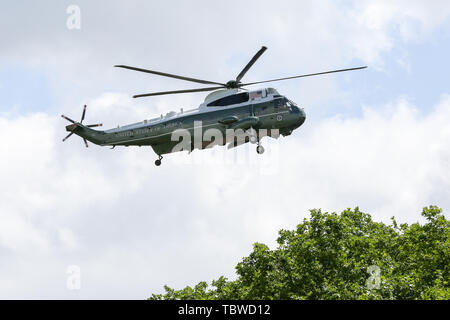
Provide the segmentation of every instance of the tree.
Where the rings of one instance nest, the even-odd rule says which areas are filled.
[[[165,294],[152,294],[151,299],[450,299],[449,275],[450,255],[450,224],[437,206],[423,208],[422,215],[428,220],[423,226],[418,223],[398,225],[393,217],[391,225],[373,221],[370,215],[362,212],[358,208],[345,210],[340,214],[323,212],[316,209],[310,211],[311,216],[298,225],[294,231],[280,230],[276,249],[270,250],[268,246],[255,242],[252,252],[236,266],[237,278],[234,282],[222,277],[212,282],[210,287],[206,282],[200,282],[194,288],[188,287],[177,291],[165,286]]]

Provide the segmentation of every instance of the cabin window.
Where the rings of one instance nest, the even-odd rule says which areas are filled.
[[[250,100],[252,100],[262,98],[263,92],[262,94],[262,90],[258,90],[260,91],[256,91],[250,92]]]
[[[248,101],[249,99],[249,95],[248,91],[243,93],[239,93],[239,94],[232,95],[216,100],[212,102],[207,105],[208,107],[213,106],[225,106],[243,103]]]

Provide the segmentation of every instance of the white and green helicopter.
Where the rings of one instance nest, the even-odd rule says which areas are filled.
[[[263,88],[255,90],[245,90],[245,86],[290,79],[347,71],[366,68],[367,66],[322,72],[248,83],[241,83],[242,78],[267,48],[263,46],[255,55],[234,80],[224,83],[198,79],[123,65],[116,65],[116,67],[194,82],[213,86],[203,88],[149,93],[136,95],[132,98],[172,94],[211,91],[197,109],[173,111],[155,118],[103,131],[91,129],[103,124],[83,125],[87,106],[85,106],[79,123],[63,115],[61,116],[72,123],[66,126],[66,130],[70,132],[62,141],[66,140],[73,134],[82,137],[87,148],[88,141],[101,146],[151,146],[158,156],[155,165],[160,166],[163,154],[186,150],[190,152],[196,149],[203,149],[218,145],[228,144],[228,148],[249,142],[258,144],[256,150],[258,154],[262,154],[264,149],[260,142],[262,137],[267,136],[278,138],[279,134],[286,136],[304,123],[306,116],[303,108],[299,108],[295,103],[279,93],[273,88]]]

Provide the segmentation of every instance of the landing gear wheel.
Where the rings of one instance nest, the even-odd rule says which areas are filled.
[[[163,157],[160,155],[158,155],[158,159],[155,161],[155,165],[158,166],[162,165],[161,164],[161,161]]]
[[[259,145],[258,147],[257,145],[256,152],[259,154],[263,154],[265,150],[264,150],[263,146]]]

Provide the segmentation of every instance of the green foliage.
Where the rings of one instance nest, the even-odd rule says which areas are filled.
[[[277,241],[279,247],[272,251],[265,244],[255,243],[252,252],[236,266],[237,277],[236,281],[229,281],[224,276],[212,282],[210,288],[206,282],[201,282],[193,288],[188,287],[177,291],[165,286],[165,294],[153,294],[150,299],[450,299],[449,277],[450,253],[450,222],[441,214],[442,210],[434,205],[423,209],[422,214],[427,220],[426,224],[398,225],[394,218],[392,225],[372,221],[370,215],[359,211],[358,208],[345,210],[340,215],[335,213],[324,213],[319,210],[311,210],[310,220],[305,219],[293,231],[281,230]],[[376,274],[368,272],[371,265],[378,269],[380,282],[376,282]]]

